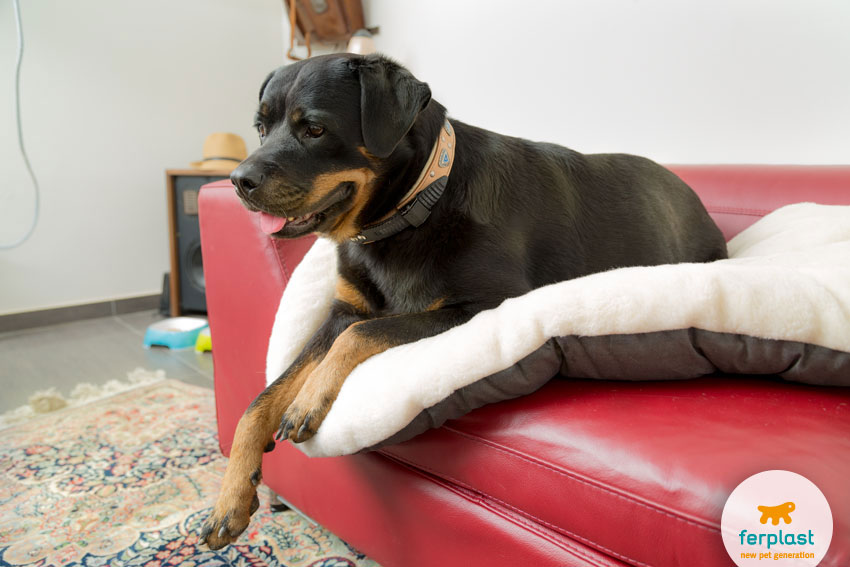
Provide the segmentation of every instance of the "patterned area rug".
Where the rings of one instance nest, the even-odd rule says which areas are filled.
[[[261,506],[238,544],[215,552],[197,544],[197,531],[213,504],[227,461],[219,452],[212,391],[171,380],[163,380],[84,405],[39,416],[0,431],[0,566],[65,566],[214,567],[225,566],[348,567],[377,565],[324,529],[317,527],[293,512],[272,513],[270,509],[271,492],[261,490]]]

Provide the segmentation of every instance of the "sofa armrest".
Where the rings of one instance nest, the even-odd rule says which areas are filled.
[[[204,185],[199,194],[199,215],[208,315],[212,337],[216,407],[220,446],[224,454],[229,454],[236,425],[243,412],[265,385],[265,364],[268,341],[281,295],[294,269],[314,242],[313,237],[290,240],[273,239],[260,230],[257,215],[249,212],[241,204],[229,180]]]

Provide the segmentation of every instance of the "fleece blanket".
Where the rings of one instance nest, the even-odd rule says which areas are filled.
[[[763,218],[728,242],[730,259],[706,264],[681,264],[617,269],[543,287],[507,301],[440,335],[390,349],[363,362],[350,375],[315,437],[297,446],[310,457],[348,454],[409,438],[482,405],[532,392],[557,374],[590,378],[647,379],[696,377],[716,371],[775,374],[801,382],[850,386],[850,206],[829,206],[803,203],[783,207]],[[270,339],[267,362],[267,380],[270,384],[286,369],[325,318],[333,299],[336,276],[336,252],[332,242],[319,239],[296,269],[282,297]]]

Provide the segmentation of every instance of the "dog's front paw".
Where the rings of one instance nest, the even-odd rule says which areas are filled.
[[[314,436],[320,425],[327,413],[327,410],[322,411],[321,408],[314,408],[310,409],[304,408],[293,403],[287,410],[282,419],[281,424],[276,437],[280,440],[289,439],[295,443],[299,443],[307,440]]]
[[[276,438],[280,440],[289,439],[296,443],[303,442],[313,437],[329,411],[332,402],[325,397],[321,396],[316,400],[302,390],[284,414]]]
[[[236,491],[223,489],[211,514],[204,524],[200,536],[201,543],[205,543],[213,550],[219,549],[231,543],[247,528],[251,516],[259,507],[259,500],[255,488],[251,485],[249,495],[245,495],[246,490]],[[237,496],[240,492],[243,496]]]

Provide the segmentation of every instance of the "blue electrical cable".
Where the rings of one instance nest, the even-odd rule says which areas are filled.
[[[24,146],[20,106],[20,72],[24,49],[23,33],[19,0],[13,0],[17,33],[17,55],[14,80],[15,98],[15,109],[19,149],[32,182],[34,195],[34,211],[31,226],[25,235],[17,241],[10,244],[0,244],[0,249],[10,249],[18,247],[31,237],[37,225],[40,213],[40,192],[38,183],[32,168]]]

